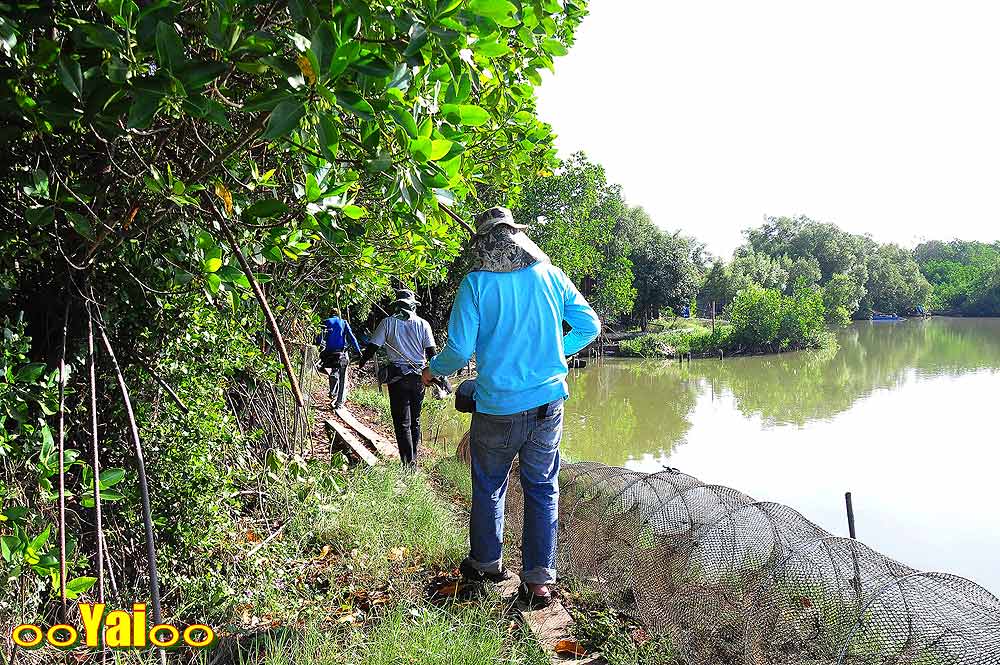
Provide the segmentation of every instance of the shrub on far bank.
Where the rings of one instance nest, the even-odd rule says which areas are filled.
[[[740,351],[773,351],[820,347],[826,344],[829,338],[829,332],[826,327],[826,311],[821,290],[810,288],[800,289],[788,297],[776,290],[751,285],[740,292],[726,311],[732,327],[731,346]]]

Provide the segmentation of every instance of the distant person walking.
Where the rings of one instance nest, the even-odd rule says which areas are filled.
[[[436,376],[447,376],[459,370],[475,353],[478,371],[471,435],[473,497],[470,524],[470,554],[460,568],[466,579],[500,581],[509,576],[502,564],[505,497],[514,456],[519,456],[520,480],[525,498],[521,599],[534,608],[551,603],[551,586],[556,580],[555,559],[557,542],[559,450],[562,435],[563,403],[568,396],[566,357],[580,351],[600,334],[600,320],[572,282],[520,229],[507,208],[492,208],[477,216],[474,245],[479,261],[478,269],[468,274],[461,283],[450,315],[448,344],[423,373],[425,386]],[[563,335],[563,321],[572,329]]]
[[[397,299],[393,304],[395,313],[380,322],[366,347],[361,360],[362,366],[373,357],[379,348],[385,348],[389,361],[388,371],[384,379],[388,386],[391,413],[401,461],[407,465],[414,465],[421,439],[420,415],[426,387],[421,383],[421,374],[427,359],[437,352],[430,324],[416,314],[416,308],[419,303],[412,291],[401,289],[396,292]]]
[[[360,356],[361,350],[348,322],[341,318],[338,310],[334,310],[331,317],[323,321],[323,329],[315,342],[320,346],[320,367],[329,371],[329,397],[334,408],[338,409],[344,406],[347,395],[347,368],[349,364],[348,345]]]

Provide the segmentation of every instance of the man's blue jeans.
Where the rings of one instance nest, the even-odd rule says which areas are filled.
[[[563,403],[561,399],[547,405],[511,415],[500,416],[478,413],[473,414],[471,433],[472,475],[473,492],[470,525],[470,564],[483,572],[496,573],[502,568],[502,548],[505,501],[509,477],[514,457],[519,456],[520,479],[524,497],[524,523],[522,548],[523,582],[535,584],[552,584],[556,578],[555,566],[558,516],[558,476],[560,464],[559,445],[562,437]]]

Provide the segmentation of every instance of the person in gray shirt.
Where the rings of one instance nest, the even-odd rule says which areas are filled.
[[[435,340],[429,323],[415,313],[419,303],[412,291],[401,289],[396,292],[397,299],[393,304],[395,313],[380,322],[366,347],[361,360],[361,367],[373,357],[379,348],[384,348],[390,363],[387,380],[391,411],[401,460],[404,464],[414,465],[421,438],[420,417],[425,390],[421,378],[422,371],[427,363],[427,359],[436,355]]]

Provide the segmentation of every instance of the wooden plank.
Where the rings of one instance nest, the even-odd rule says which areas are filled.
[[[573,639],[572,635],[573,619],[559,600],[555,600],[546,608],[531,610],[525,608],[519,603],[514,604],[521,581],[517,575],[512,574],[510,579],[503,582],[498,585],[501,596],[510,603],[520,615],[525,624],[532,632],[539,644],[548,655],[553,664],[566,662],[583,663],[590,665],[606,665],[607,661],[599,653],[577,658],[564,658],[555,653],[556,646],[560,640]]]
[[[345,407],[335,411],[340,418],[358,433],[361,437],[367,441],[384,457],[398,459],[399,455],[398,448],[392,444],[383,437],[368,427],[359,420]]]
[[[342,425],[332,420],[326,419],[325,425],[330,436],[331,442],[331,449],[335,440],[339,439],[345,443],[359,458],[370,466],[374,466],[378,463],[378,459],[370,452],[352,432]]]

